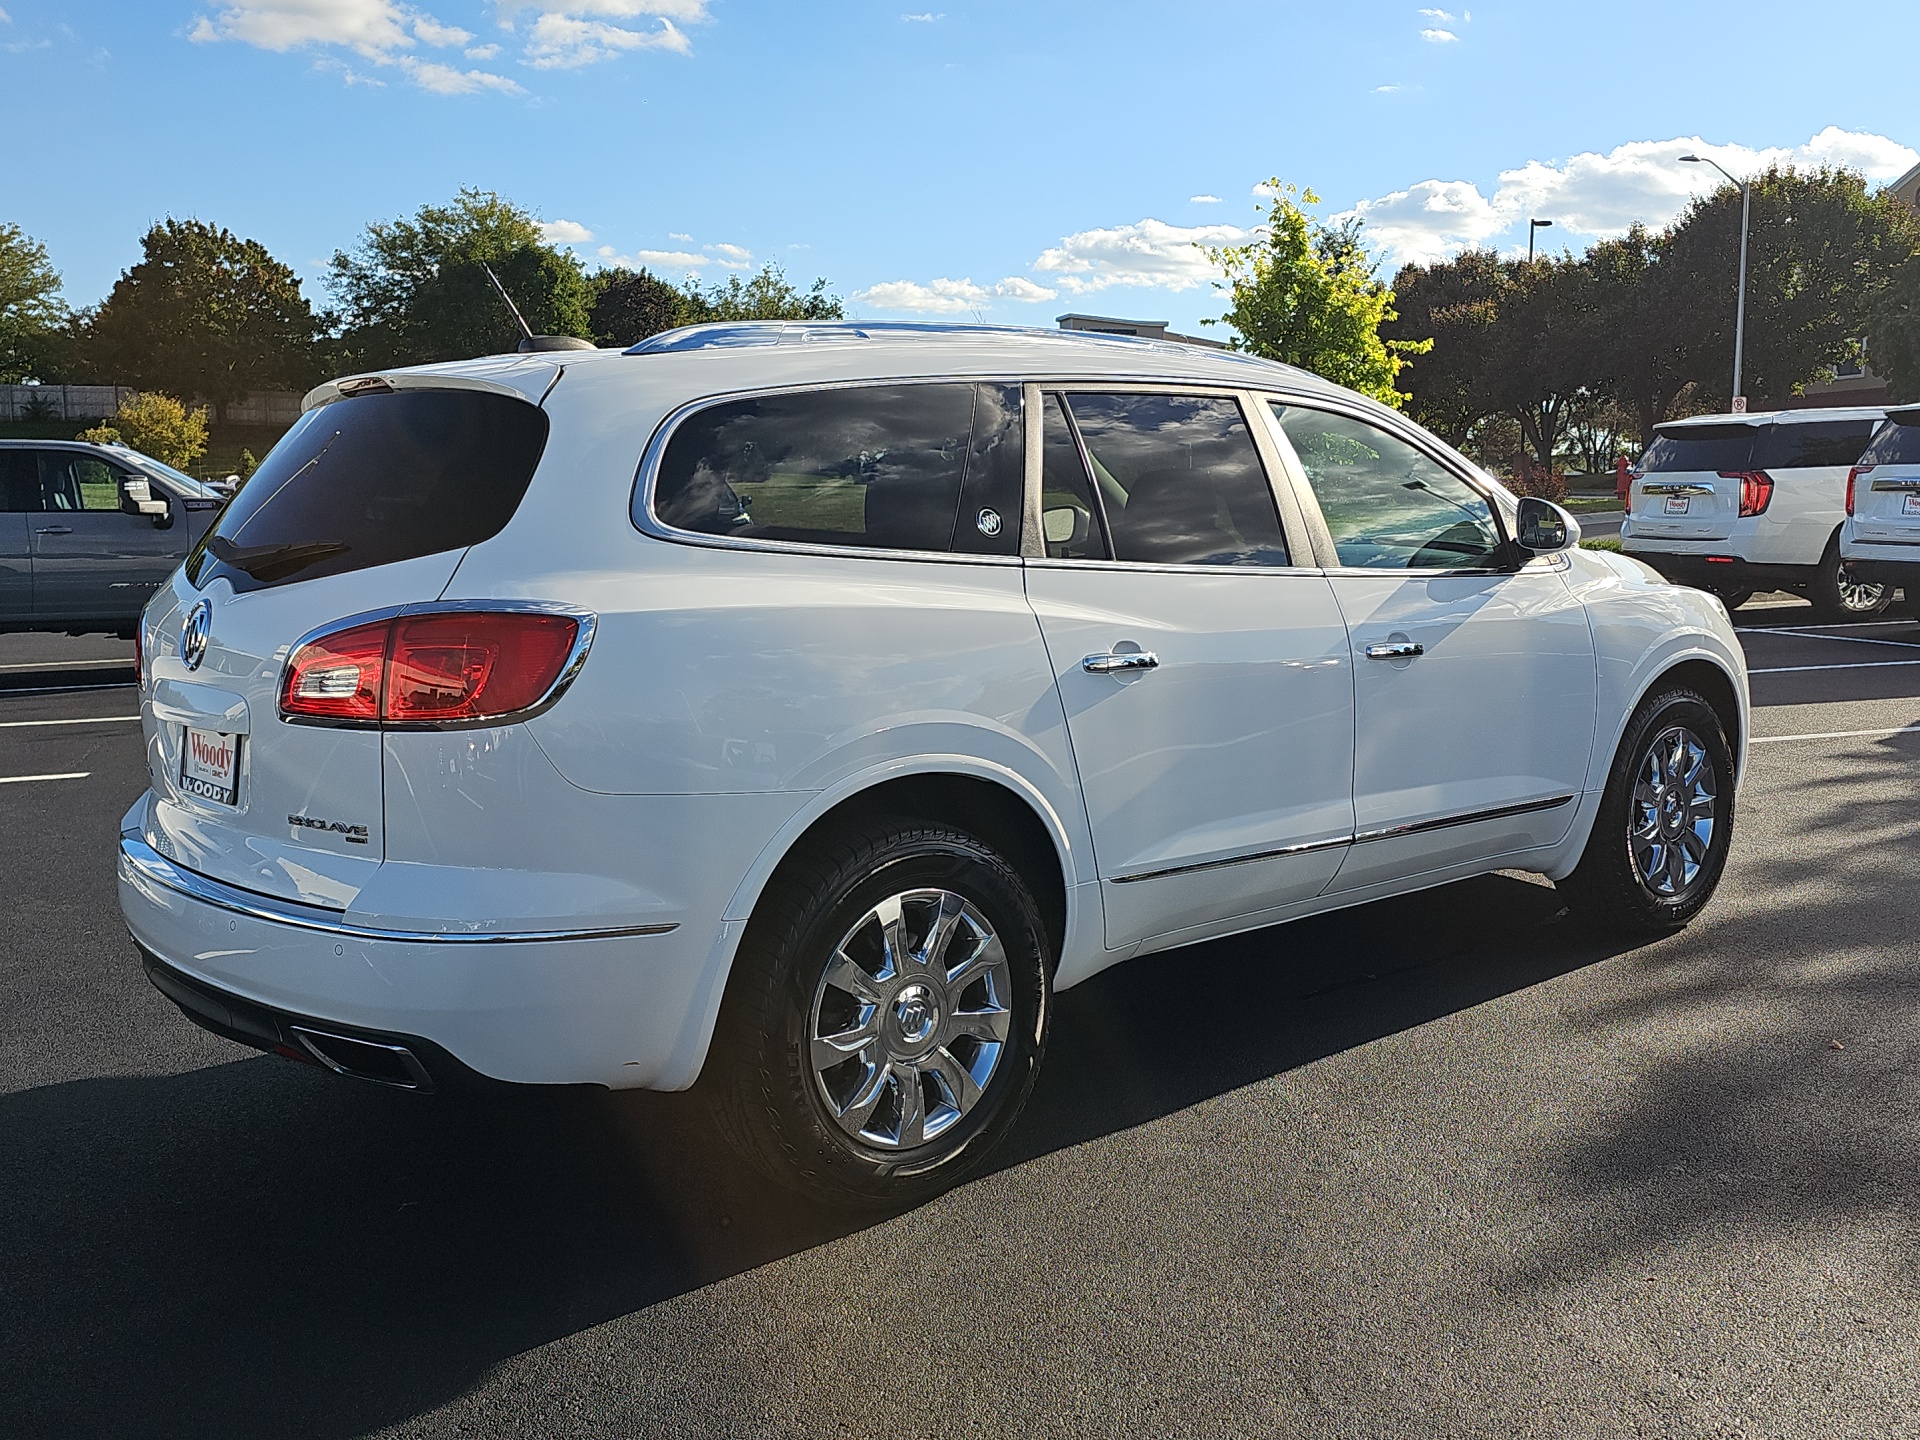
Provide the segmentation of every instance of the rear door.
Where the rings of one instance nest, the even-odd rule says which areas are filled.
[[[37,465],[33,451],[0,447],[0,624],[19,625],[31,622],[32,600],[29,511],[38,508]]]
[[[120,482],[133,472],[116,468],[99,456],[80,450],[47,449],[36,452],[42,512],[31,520],[36,618],[45,623],[76,621],[130,624],[185,554],[187,529],[181,502],[153,485],[152,497],[169,500],[170,514],[161,525],[148,516],[124,514],[120,508]]]
[[[1853,474],[1854,540],[1863,544],[1916,546],[1915,559],[1920,561],[1920,409],[1891,411],[1886,421],[1879,427]]]
[[[1845,518],[1845,492],[1848,473],[1861,457],[1879,421],[1856,417],[1837,420],[1780,421],[1768,426],[1756,442],[1751,469],[1773,482],[1765,510],[1766,552],[1752,557],[1783,563],[1817,564]]]
[[[288,656],[308,633],[371,612],[439,597],[467,547],[500,531],[517,508],[545,445],[547,416],[526,398],[476,389],[409,389],[339,400],[307,412],[219,517],[148,615],[151,680],[143,706],[153,792],[148,843],[186,867],[247,889],[339,910],[352,904],[384,854],[382,733],[377,729],[290,723],[278,717],[279,688]],[[186,644],[191,628],[204,628],[204,653]]]
[[[1631,538],[1667,541],[1726,539],[1739,515],[1742,485],[1740,473],[1750,470],[1759,424],[1736,422],[1657,428],[1654,442],[1644,454],[1629,503]]]

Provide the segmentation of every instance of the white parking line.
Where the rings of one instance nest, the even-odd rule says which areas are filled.
[[[1806,741],[1881,736],[1920,732],[1920,724],[1898,727],[1851,730],[1778,736],[1757,736],[1752,738],[1752,744],[1777,743],[1792,741]]]
[[[0,722],[0,728],[12,728],[137,722],[141,717],[137,715],[90,717]],[[1920,662],[1892,662],[1896,663],[1920,663]]]
[[[14,688],[0,685],[0,699],[23,695],[58,693],[73,693],[101,691],[118,688],[137,688],[138,682],[114,682],[106,684],[78,685]]]
[[[1920,642],[1900,642],[1867,637],[1812,634],[1800,629],[1772,629],[1768,633],[1833,642],[1869,644],[1899,648],[1913,648],[1920,649]]]
[[[1892,660],[1876,662],[1858,662],[1755,668],[1749,668],[1748,675],[1756,675],[1815,671],[1848,670],[1860,668],[1885,668],[1920,665],[1920,660]]]
[[[1848,628],[1868,628],[1915,625],[1914,620],[1895,620],[1896,621],[1811,623],[1787,627],[1754,625],[1737,627],[1741,631],[1757,631],[1763,633],[1788,633],[1792,630],[1814,630]]]
[[[97,668],[131,668],[134,662],[130,656],[124,659],[99,659],[29,662],[0,664],[0,672],[80,669]]]
[[[66,772],[35,775],[0,777],[0,785],[49,781],[69,780],[87,778],[91,772]]]

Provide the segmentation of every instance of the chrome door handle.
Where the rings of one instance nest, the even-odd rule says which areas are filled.
[[[1400,642],[1368,645],[1365,649],[1366,657],[1372,659],[1389,659],[1417,657],[1424,654],[1424,645],[1418,642]]]
[[[1159,662],[1156,655],[1151,652],[1111,652],[1086,656],[1081,663],[1083,670],[1096,674],[1149,670],[1158,666]]]
[[[35,533],[42,535],[65,535],[73,533],[71,527],[59,526],[51,526],[37,529]]]

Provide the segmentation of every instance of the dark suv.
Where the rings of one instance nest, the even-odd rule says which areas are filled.
[[[132,634],[143,605],[183,558],[225,501],[221,492],[141,453],[121,446],[80,442],[0,440],[0,631],[43,630]]]

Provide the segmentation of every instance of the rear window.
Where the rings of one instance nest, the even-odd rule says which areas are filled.
[[[224,575],[238,592],[368,568],[469,546],[490,538],[506,526],[522,499],[546,442],[549,425],[545,412],[521,399],[472,390],[407,390],[336,401],[308,412],[272,451],[188,557],[186,575],[198,587]]]
[[[676,529],[729,537],[919,551],[1014,555],[1018,548],[1024,455],[1020,388],[995,384],[929,383],[869,386],[756,397],[719,404],[690,416],[672,435],[655,480],[652,501],[657,520]]]
[[[1741,424],[1687,426],[1670,430],[1656,429],[1656,438],[1643,456],[1640,468],[1643,473],[1744,471],[1753,468],[1751,462],[1758,427]]]
[[[1894,413],[1878,427],[1858,463],[1865,465],[1920,464],[1920,409]]]
[[[1876,427],[1872,419],[1797,423],[1776,423],[1765,428],[1755,447],[1752,468],[1762,470],[1820,467],[1850,467],[1858,462]]]

